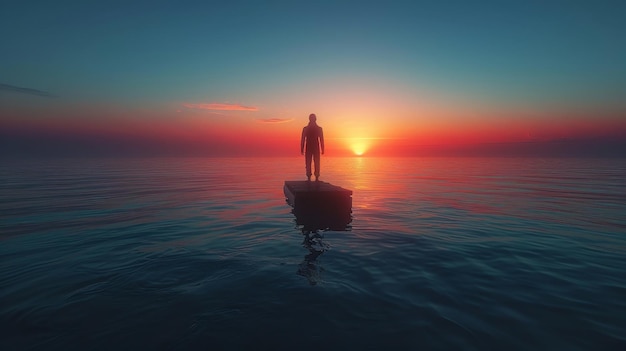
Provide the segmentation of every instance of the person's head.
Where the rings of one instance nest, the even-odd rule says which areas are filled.
[[[309,120],[311,123],[315,123],[317,118],[315,114],[314,115],[313,113],[309,115]]]

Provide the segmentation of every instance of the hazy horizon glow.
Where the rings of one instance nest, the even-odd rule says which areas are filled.
[[[45,2],[36,7],[20,3],[10,4],[0,15],[1,42],[8,50],[0,59],[0,132],[6,156],[25,154],[72,154],[73,148],[89,154],[256,155],[299,155],[299,135],[310,113],[316,113],[326,136],[327,156],[402,156],[464,152],[469,148],[489,154],[489,145],[533,144],[533,153],[542,155],[542,147],[568,141],[575,152],[592,144],[626,145],[626,63],[625,24],[620,15],[626,7],[619,3],[556,2],[545,1],[520,4],[458,3],[453,6],[419,1],[352,5],[342,1],[311,4],[279,1],[264,5],[248,1],[216,5],[197,3],[178,5],[131,2],[122,6],[107,3],[91,4],[66,0],[54,4]]]

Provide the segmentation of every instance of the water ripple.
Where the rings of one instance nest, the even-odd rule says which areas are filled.
[[[353,190],[353,219],[349,232],[328,231],[311,246],[306,244],[282,195],[282,181],[302,178],[299,159],[224,159],[216,160],[184,159],[23,161],[0,166],[0,348],[4,350],[39,349],[277,349],[387,349],[460,349],[617,350],[626,344],[623,328],[626,323],[626,260],[626,185],[624,160],[523,159],[346,159],[327,159],[323,178]]]

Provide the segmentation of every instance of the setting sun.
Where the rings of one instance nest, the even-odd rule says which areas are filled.
[[[365,138],[353,138],[348,140],[348,145],[351,151],[357,156],[361,156],[365,154],[365,153],[370,147],[371,146],[369,140]]]

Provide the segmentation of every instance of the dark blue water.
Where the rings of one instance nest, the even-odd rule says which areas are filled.
[[[301,158],[273,158],[269,159],[168,159],[72,160],[5,162],[0,166],[0,350],[133,350],[216,349],[321,350],[369,349],[414,350],[448,349],[469,350],[626,350],[626,160],[562,159],[414,159],[324,158],[321,179],[354,190],[351,231],[324,231],[313,258],[284,198],[283,181],[305,178]]]

